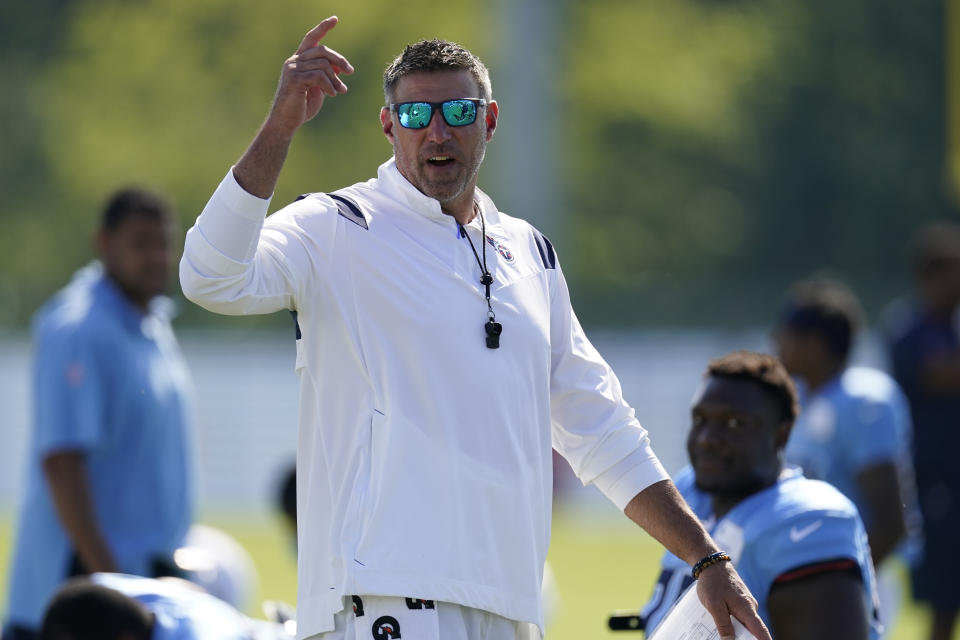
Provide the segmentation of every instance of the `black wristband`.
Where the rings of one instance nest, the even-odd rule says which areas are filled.
[[[693,579],[698,579],[703,570],[718,563],[731,561],[731,557],[724,551],[718,551],[703,558],[694,565],[691,572]]]

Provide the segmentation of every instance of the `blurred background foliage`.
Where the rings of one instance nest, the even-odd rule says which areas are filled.
[[[557,115],[551,189],[559,206],[549,213],[505,210],[538,221],[554,237],[581,316],[589,324],[627,325],[767,325],[785,287],[797,277],[825,269],[854,285],[872,314],[907,287],[906,240],[922,221],[956,215],[946,180],[945,5],[931,0],[778,0],[596,0],[589,2],[540,2],[558,28],[548,53],[556,68],[550,100]],[[349,57],[358,71],[346,80],[352,92],[329,103],[296,140],[274,200],[275,209],[302,192],[333,189],[371,176],[390,151],[377,123],[382,69],[405,43],[429,36],[457,40],[491,63],[495,96],[501,99],[502,119],[512,118],[510,97],[496,90],[537,72],[512,56],[503,21],[510,19],[512,3],[358,2],[345,4],[239,0],[36,0],[0,6],[0,193],[0,326],[23,326],[39,303],[91,256],[88,240],[105,197],[118,186],[132,182],[159,189],[173,202],[185,230],[266,114],[281,64],[311,25],[332,12],[342,18],[328,43]],[[185,304],[182,323],[228,322]],[[497,200],[499,184],[488,166],[480,184]],[[487,164],[498,160],[496,137]]]

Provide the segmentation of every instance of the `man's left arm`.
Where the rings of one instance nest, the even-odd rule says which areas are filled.
[[[907,533],[901,487],[896,466],[893,462],[883,462],[864,468],[857,473],[856,481],[869,516],[866,526],[874,566],[878,567],[894,550]]]
[[[907,530],[898,458],[903,455],[903,443],[911,429],[907,401],[898,393],[867,398],[857,407],[856,418],[851,421],[845,448],[861,500],[861,516],[866,527],[874,566],[879,567],[881,562],[892,553],[907,534]]]
[[[552,269],[550,297],[551,381],[551,410],[554,448],[566,459],[582,482],[595,485],[633,520],[676,555],[691,565],[719,549],[683,499],[651,450],[646,432],[635,419],[633,409],[625,402],[616,376],[587,338],[572,309],[565,279],[558,263]],[[756,612],[756,602],[729,562],[721,562],[705,570],[700,577],[698,593],[704,605],[713,617],[723,640],[735,637],[730,615],[737,617],[758,640],[770,640],[770,636]]]
[[[623,513],[681,559],[691,565],[720,550],[670,480],[663,480],[647,487],[638,493],[627,505]],[[734,616],[759,640],[770,640],[770,635],[757,612],[757,603],[730,562],[720,562],[703,570],[698,579],[697,590],[702,603],[713,617],[722,640],[732,639],[736,635],[729,616]]]

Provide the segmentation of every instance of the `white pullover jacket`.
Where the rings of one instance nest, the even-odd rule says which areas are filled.
[[[377,178],[335,192],[351,201],[355,209],[324,194],[310,194],[263,220],[270,202],[245,193],[229,172],[187,235],[179,276],[186,297],[212,311],[228,314],[254,314],[296,309],[301,332],[296,362],[301,381],[297,468],[299,548],[298,639],[333,629],[333,617],[349,594],[389,595],[447,601],[542,625],[540,587],[550,534],[552,477],[551,445],[559,451],[584,483],[594,483],[621,509],[642,489],[667,477],[630,407],[623,401],[618,380],[585,336],[571,308],[567,287],[550,242],[526,222],[500,213],[487,195],[477,191],[477,202],[486,224],[487,242],[481,238],[479,215],[465,228],[478,252],[486,243],[486,261],[493,278],[492,306],[503,329],[500,349],[487,349],[484,328],[487,312],[477,259],[453,218],[401,176],[392,159],[380,166]]]

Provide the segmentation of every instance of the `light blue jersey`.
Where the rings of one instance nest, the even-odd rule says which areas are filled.
[[[122,572],[145,575],[159,555],[168,557],[183,541],[192,517],[193,497],[190,428],[192,415],[190,381],[163,304],[154,304],[150,314],[142,314],[96,266],[84,269],[36,315],[34,324],[35,360],[33,383],[33,423],[10,576],[8,614],[10,622],[28,629],[37,629],[49,598],[69,571],[75,553],[56,515],[42,468],[42,460],[54,451],[84,451],[97,522]]]
[[[165,581],[120,574],[97,573],[91,576],[92,581],[131,597],[144,605],[156,618],[151,640],[268,640],[281,639],[290,640],[293,636],[285,631],[281,625],[252,619],[244,615],[228,604],[206,593],[196,591],[189,587]]]
[[[830,483],[856,504],[866,525],[870,526],[873,516],[860,493],[856,477],[860,472],[876,464],[893,463],[897,468],[907,512],[907,523],[912,545],[917,545],[920,527],[915,495],[915,484],[910,456],[911,424],[908,402],[896,382],[880,370],[852,366],[811,395],[804,392],[803,385],[797,385],[801,398],[801,412],[793,427],[785,452],[787,461],[802,467],[806,476]]]
[[[881,630],[876,618],[876,588],[869,548],[864,528],[854,505],[843,495],[826,483],[805,478],[797,468],[786,468],[776,484],[743,500],[718,521],[713,515],[710,496],[695,487],[693,473],[688,467],[676,477],[677,488],[720,547],[729,553],[739,574],[758,602],[760,615],[769,628],[770,622],[767,599],[774,581],[798,569],[835,562],[847,564],[852,560],[859,568],[863,580],[866,609],[871,612],[871,640],[879,639]],[[641,614],[646,620],[647,636],[651,634],[677,599],[693,581],[690,566],[668,551],[662,560],[661,573],[651,598]]]

